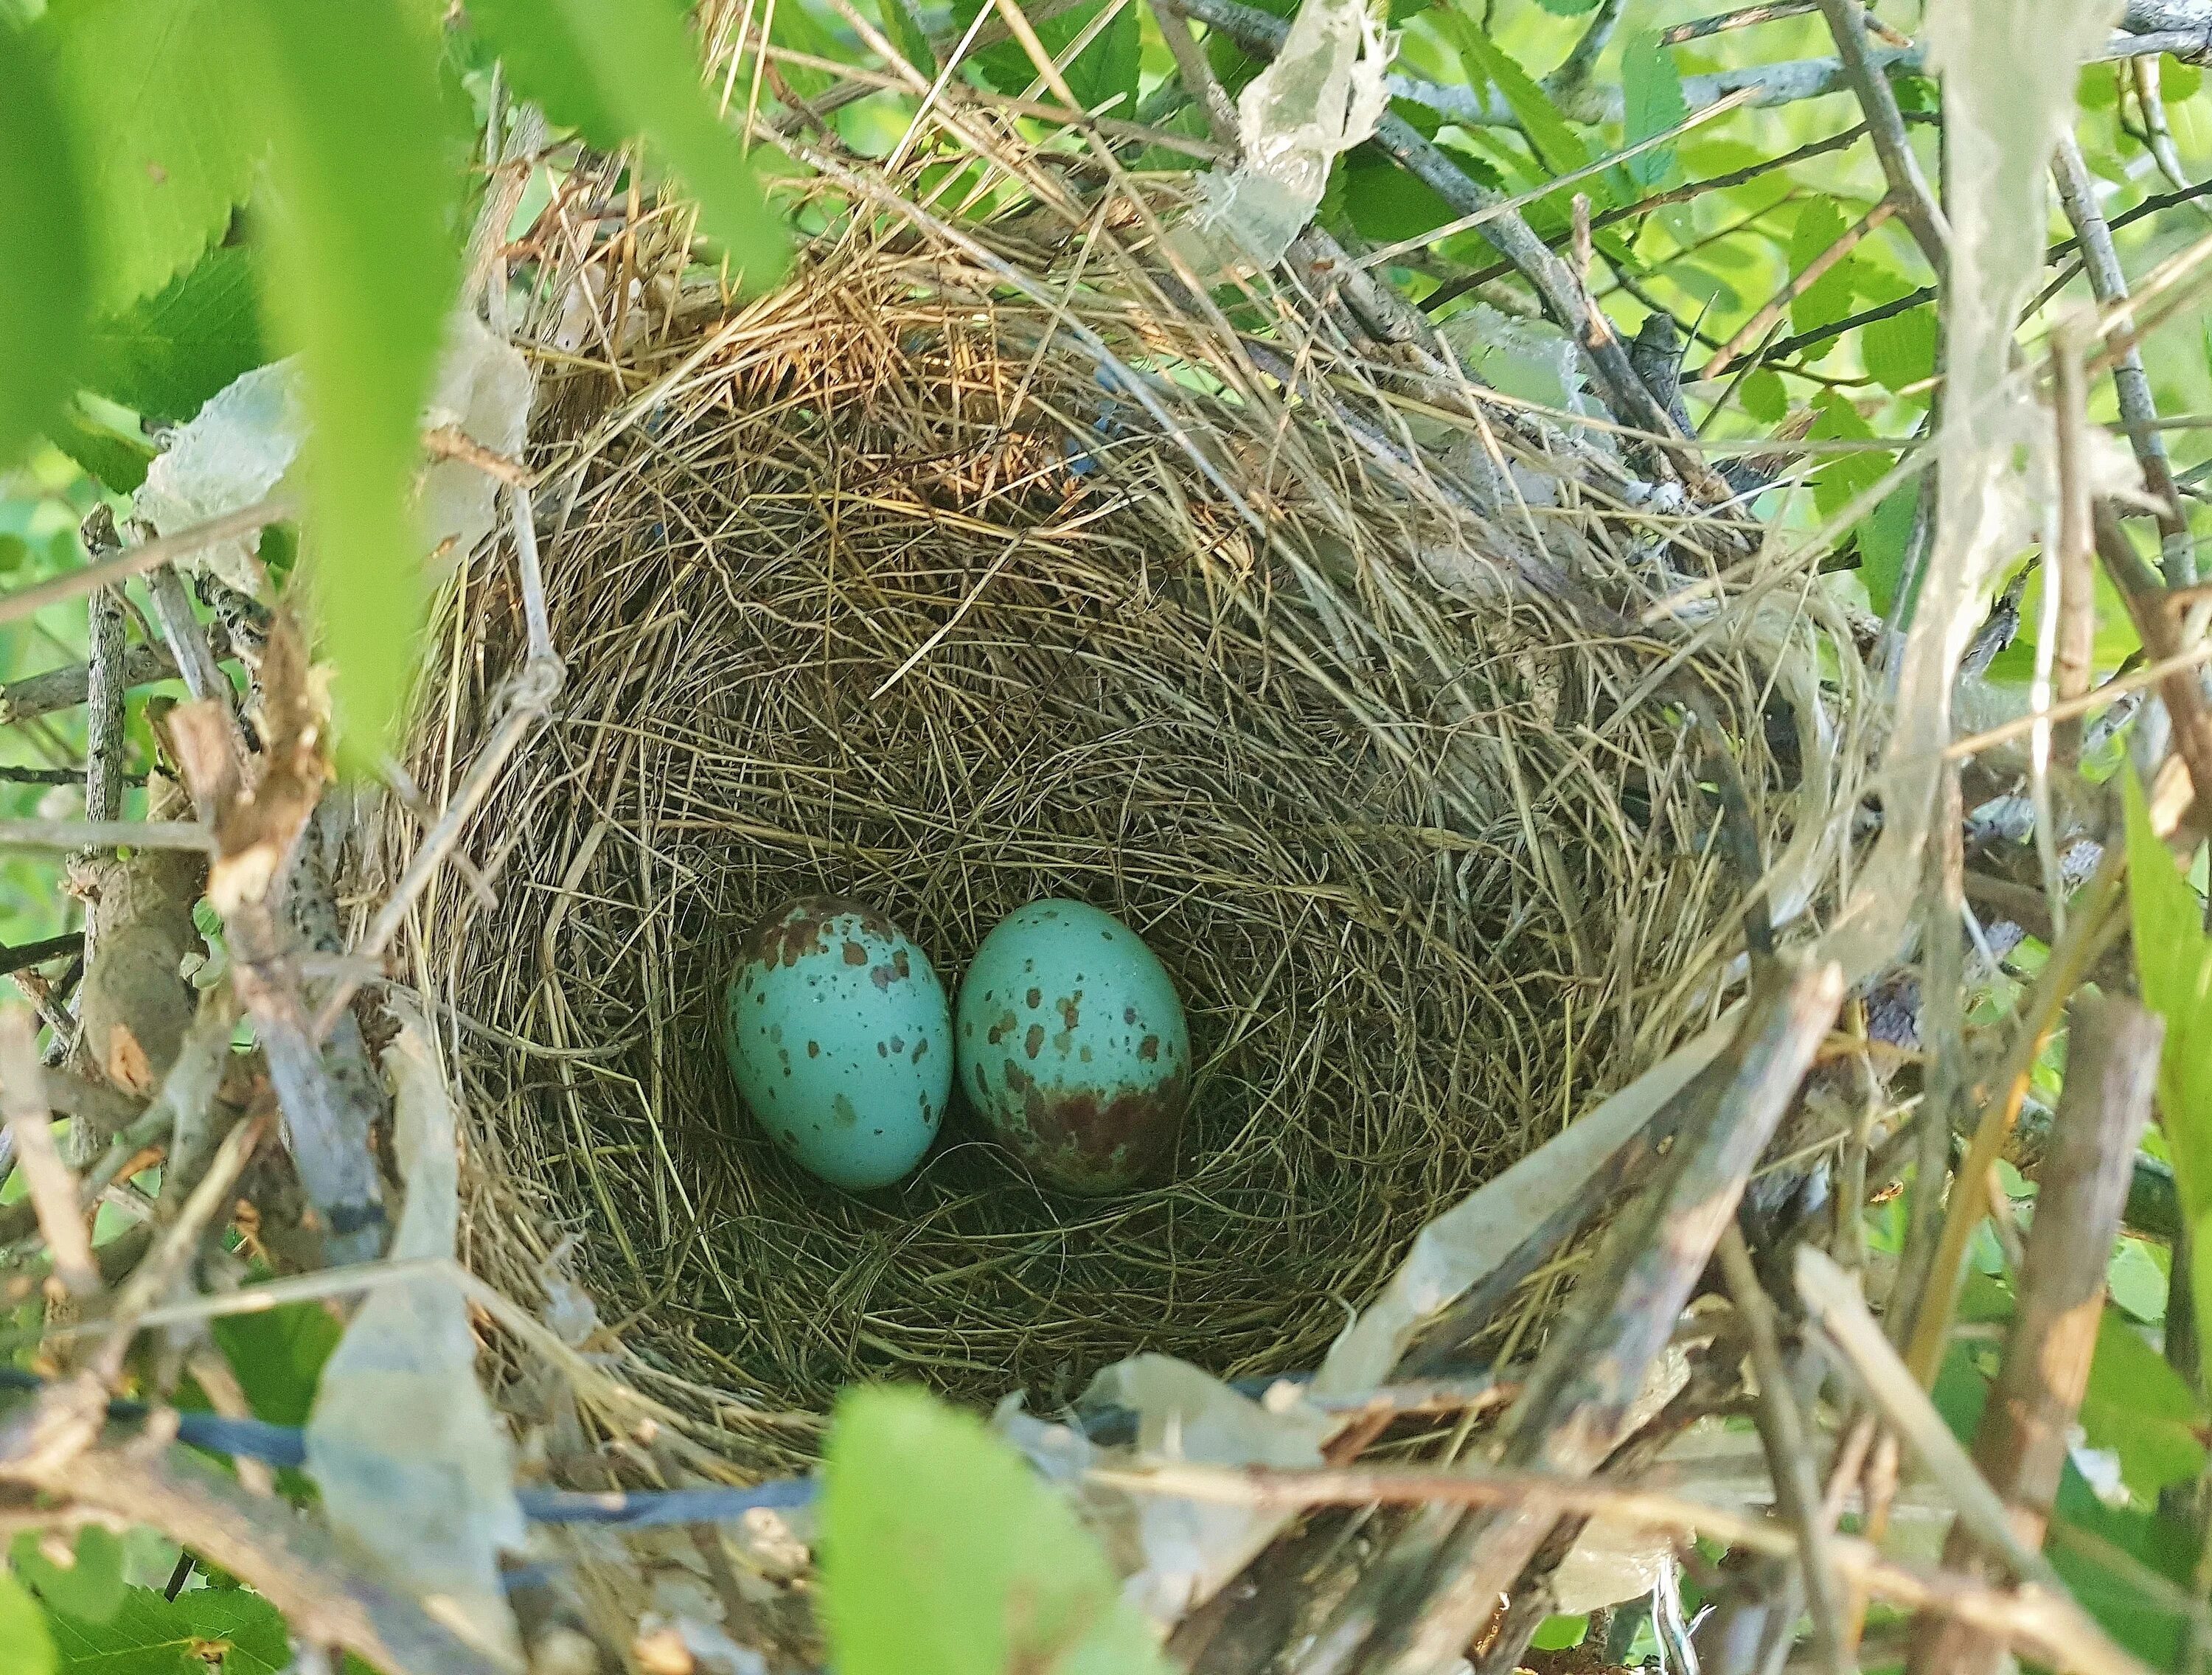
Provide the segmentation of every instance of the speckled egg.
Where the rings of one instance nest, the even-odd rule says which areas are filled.
[[[1127,1188],[1162,1169],[1172,1158],[1190,1087],[1190,1046],[1183,1009],[1170,976],[1145,943],[1117,919],[1080,901],[1046,899],[1024,907],[995,926],[981,944],[961,986],[956,1017],[959,1086],[992,1133],[1043,1180],[1069,1193],[1092,1196]]]
[[[954,1064],[949,1008],[944,987],[923,951],[880,913],[842,898],[819,896],[795,900],[765,917],[750,932],[725,998],[725,1046],[737,1087],[765,1134],[805,1169],[834,1186],[856,1192],[887,1186],[908,1174],[927,1152],[939,1127]]]

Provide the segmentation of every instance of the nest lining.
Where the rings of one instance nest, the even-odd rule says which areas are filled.
[[[775,299],[640,350],[620,391],[603,373],[557,378],[538,427],[549,456],[585,460],[546,555],[546,590],[569,682],[553,725],[510,767],[471,842],[504,883],[497,908],[451,887],[433,898],[416,957],[468,1029],[456,1039],[497,1198],[471,1258],[528,1288],[518,1254],[574,1232],[582,1277],[634,1350],[744,1409],[819,1411],[853,1379],[908,1375],[978,1402],[1019,1387],[1048,1406],[1123,1354],[1156,1349],[1231,1376],[1310,1365],[1428,1218],[1558,1128],[1586,1083],[1648,1049],[1650,996],[1680,992],[1721,908],[1677,738],[1615,708],[1614,653],[1522,606],[1439,603],[1409,556],[1455,536],[1322,426],[1184,390],[1213,469],[1103,391],[1095,361],[1055,346],[1039,310],[975,300],[988,287],[933,256],[852,248]],[[1172,1180],[1100,1202],[1041,1191],[955,1107],[937,1152],[902,1186],[857,1199],[816,1183],[770,1150],[730,1087],[716,1034],[721,986],[756,916],[790,896],[823,892],[877,905],[928,949],[950,986],[996,919],[1036,896],[1072,894],[1120,915],[1148,939],[1186,998],[1199,1074]],[[466,765],[522,637],[509,583],[464,587],[418,737],[417,772],[435,784]],[[1224,474],[1273,521],[1267,541],[1217,490]],[[1571,739],[1561,713],[1610,717]]]

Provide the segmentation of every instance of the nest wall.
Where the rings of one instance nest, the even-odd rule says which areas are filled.
[[[448,873],[417,913],[410,956],[417,981],[444,1004],[474,1126],[473,1265],[516,1292],[541,1289],[556,1243],[641,1363],[722,1425],[821,1408],[843,1381],[905,1375],[978,1402],[1019,1387],[1049,1406],[1121,1355],[1158,1349],[1231,1375],[1310,1367],[1428,1220],[1668,1044],[1730,906],[1704,838],[1714,817],[1676,724],[1643,702],[1654,646],[1607,640],[1499,577],[1492,526],[1419,465],[1490,431],[1477,415],[1390,466],[1346,427],[1256,379],[1234,335],[1100,278],[1010,293],[1000,268],[907,240],[854,236],[746,311],[665,319],[605,366],[552,359],[535,428],[546,597],[568,682],[549,724],[507,764],[464,847],[497,897]],[[859,1198],[822,1186],[769,1149],[731,1088],[716,1034],[722,985],[751,920],[789,895],[831,891],[879,906],[927,948],[950,986],[995,919],[1037,895],[1074,895],[1123,917],[1163,958],[1188,1003],[1198,1071],[1172,1179],[1103,1201],[1043,1191],[953,1108],[937,1150],[902,1186]],[[511,554],[484,555],[449,599],[411,755],[420,781],[449,788],[481,752],[525,652]],[[1616,562],[1606,512],[1565,498],[1542,535],[1589,571]],[[1758,672],[1714,665],[1715,690],[1756,713]]]

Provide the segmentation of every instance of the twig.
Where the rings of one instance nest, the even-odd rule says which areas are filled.
[[[2024,1542],[2039,1542],[2049,1520],[2097,1341],[2109,1259],[2130,1184],[2130,1165],[2148,1119],[2164,1033],[2163,1021],[2130,1001],[2084,992],[2074,1002],[2066,1077],[2017,1288],[2017,1308],[2001,1372],[1983,1410],[1973,1454]],[[1911,1675],[1995,1675],[2002,1648],[1971,1629],[1931,1621],[1917,1638]],[[1956,1530],[1944,1553],[1946,1564],[1972,1571],[1977,1557]]]
[[[2096,548],[2106,571],[2124,598],[2144,647],[2159,664],[2177,664],[2178,671],[2162,677],[2159,689],[2172,725],[2174,749],[2186,767],[2197,799],[2197,823],[2203,828],[2212,812],[2212,714],[2198,677],[2180,663],[2185,649],[2180,626],[2164,607],[2158,579],[2136,552],[2112,502],[2100,500],[2091,513]]]
[[[267,1131],[266,1120],[258,1117],[236,1126],[225,1138],[204,1176],[197,1183],[174,1220],[161,1234],[154,1247],[118,1290],[109,1318],[107,1338],[90,1364],[111,1387],[122,1374],[125,1358],[147,1311],[180,1278],[210,1227],[229,1205],[238,1180]]]
[[[1748,5],[1669,27],[1661,33],[1661,44],[1670,47],[1735,28],[1753,26],[1818,10],[1818,0],[1771,0],[1767,3]],[[1889,46],[1901,47],[1910,46],[1910,39],[1869,14],[1863,20],[1868,31]]]
[[[89,694],[90,670],[85,664],[45,671],[0,688],[0,725],[15,725],[86,703]],[[178,670],[167,649],[156,645],[134,642],[124,652],[124,683],[133,688],[177,677]]]
[[[2057,584],[2057,628],[2052,657],[2053,695],[2059,706],[2086,700],[2093,684],[2096,620],[2094,533],[2087,444],[2088,423],[2081,337],[2069,321],[2051,332],[2058,511],[2056,567]],[[2083,728],[2078,713],[2053,717],[2052,750],[2061,765],[2071,770],[2080,758]],[[2062,903],[2053,895],[2054,924],[2062,920]],[[2039,841],[2049,822],[2039,818]]]
[[[522,463],[482,445],[455,424],[434,428],[422,434],[424,450],[438,458],[459,460],[510,488],[526,489],[534,484],[534,476]]]
[[[1868,1309],[1856,1281],[1816,1247],[1801,1245],[1796,1258],[1796,1282],[1801,1300],[1869,1401],[1913,1453],[1982,1546],[2003,1560],[2014,1576],[2058,1593],[2065,1589],[2045,1558],[2021,1538],[2002,1502],[1932,1405],[1913,1372],[1898,1355]]]
[[[1502,1463],[1567,1476],[1588,1475],[1620,1443],[1623,1417],[1737,1205],[1745,1182],[1826,1034],[1842,999],[1840,970],[1832,965],[1769,970],[1732,1051],[1735,1071],[1701,1120],[1688,1125],[1639,1205],[1617,1219],[1596,1271],[1586,1279],[1584,1311],[1552,1336],[1503,1432]],[[1548,1532],[1554,1517],[1517,1508],[1425,1517],[1409,1546],[1420,1558],[1412,1576],[1380,1564],[1368,1574],[1319,1642],[1340,1651],[1357,1646],[1373,1669],[1407,1675],[1455,1657],[1485,1623]],[[1302,1671],[1327,1666],[1306,1658]]]
[[[2177,489],[2158,422],[2155,402],[2127,312],[2128,284],[2076,140],[2068,132],[2062,135],[2052,161],[2052,172],[2063,206],[2079,240],[2092,290],[2108,314],[2107,343],[2117,337],[2119,352],[2111,371],[2118,408],[2149,494],[2159,503],[2158,521],[2165,552],[2164,567],[2169,586],[2185,586],[2195,580],[2193,555]]]
[[[83,933],[81,930],[17,946],[0,945],[0,974],[9,974],[41,966],[56,960],[81,955],[83,946]]]
[[[68,819],[0,821],[0,848],[40,848],[119,847],[211,852],[215,847],[214,834],[202,823],[189,822],[143,822]]]
[[[122,812],[127,683],[125,667],[125,621],[120,592],[111,586],[94,590],[88,601],[88,670],[85,817],[93,822],[114,822]],[[94,847],[81,859],[94,860],[100,852]],[[88,939],[88,957],[97,954]]]
[[[1601,55],[1612,39],[1626,6],[1626,0],[1600,0],[1588,25],[1560,64],[1545,78],[1544,91],[1565,112],[1580,108],[1582,94],[1589,86]]]
[[[1970,1238],[1986,1211],[1976,1187],[1996,1162],[2024,1101],[2036,1061],[2077,986],[2120,928],[2121,863],[2115,849],[2107,853],[2087,888],[2064,937],[2054,946],[2040,974],[2000,1078],[1995,1082],[1957,1174],[1926,1289],[1915,1312],[1905,1358],[1923,1388],[1931,1387],[1948,1340]]]
[[[1897,199],[1893,197],[1882,200],[1802,270],[1784,288],[1753,315],[1700,368],[1699,379],[1715,379],[1759,343],[1806,293],[1846,257],[1871,233],[1899,212]]]
[[[82,1299],[98,1295],[100,1287],[85,1217],[80,1211],[76,1182],[60,1156],[52,1136],[51,1113],[44,1097],[44,1073],[38,1057],[34,1029],[27,1012],[13,1005],[0,1009],[0,1106],[43,1237],[52,1259],[54,1274],[70,1295]]]
[[[1765,1447],[1779,1508],[1796,1531],[1796,1546],[1816,1654],[1831,1675],[1847,1675],[1851,1666],[1844,1643],[1844,1613],[1829,1551],[1830,1532],[1824,1515],[1805,1417],[1799,1408],[1782,1351],[1774,1305],[1761,1284],[1739,1225],[1732,1222],[1722,1234],[1717,1251],[1728,1289],[1748,1336],[1758,1388],[1757,1423]]]
[[[1946,270],[1946,249],[1950,235],[1948,226],[1910,144],[1894,94],[1885,75],[1875,63],[1866,44],[1867,19],[1860,0],[1818,0],[1846,74],[1864,113],[1899,212],[1931,269],[1940,276]]]
[[[2160,90],[2160,58],[2145,56],[2132,60],[2129,66],[2130,76],[2143,121],[2142,141],[2163,174],[2175,188],[2186,190],[2192,185],[2181,165]],[[2212,215],[2200,205],[2200,213]]]
[[[1773,1521],[1661,1492],[1568,1479],[1541,1472],[1465,1466],[1449,1471],[1348,1469],[1315,1471],[1162,1463],[1135,1469],[1093,1469],[1088,1480],[1136,1494],[1156,1494],[1215,1503],[1291,1508],[1329,1505],[1358,1506],[1392,1502],[1525,1509],[1553,1515],[1578,1512],[1658,1532],[1693,1533],[1778,1559],[1795,1559],[1797,1542],[1789,1531]],[[1946,1611],[1994,1633],[2053,1667],[2092,1675],[2148,1675],[2141,1663],[2113,1644],[2061,1588],[1999,1592],[1976,1580],[1939,1571],[1920,1572],[1885,1557],[1868,1541],[1838,1534],[1832,1543],[1837,1569],[1869,1592],[1902,1607]]]
[[[509,1675],[504,1667],[463,1642],[414,1604],[356,1573],[335,1554],[326,1536],[287,1506],[259,1502],[180,1446],[149,1447],[144,1441],[25,1454],[12,1428],[0,1434],[0,1476],[72,1503],[109,1511],[160,1530],[213,1566],[248,1583],[284,1614],[297,1638],[343,1648],[391,1675]]]
[[[178,674],[194,699],[231,698],[231,689],[191,603],[183,576],[173,563],[157,567],[146,577],[155,617]]]
[[[1192,35],[1188,17],[1176,0],[1152,0],[1152,7],[1163,37],[1175,61],[1183,87],[1199,104],[1206,121],[1209,133],[1218,144],[1241,149],[1241,127],[1237,112],[1212,70],[1203,49]]]
[[[222,515],[173,535],[127,549],[114,556],[0,597],[0,625],[22,619],[51,604],[77,598],[96,588],[114,584],[218,543],[247,535],[295,515],[292,504],[282,496],[274,496],[238,511]]]

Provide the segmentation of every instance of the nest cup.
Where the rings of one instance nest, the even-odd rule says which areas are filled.
[[[1049,1408],[1115,1358],[1152,1349],[1235,1376],[1311,1367],[1429,1218],[1561,1126],[1589,1083],[1615,1082],[1662,1047],[1725,908],[1680,737],[1652,707],[1620,702],[1650,650],[1606,646],[1506,586],[1438,586],[1484,570],[1482,521],[1419,475],[1376,470],[1347,428],[1260,391],[1232,341],[1109,280],[1030,296],[962,252],[854,234],[742,313],[680,305],[626,344],[549,360],[534,431],[545,593],[567,682],[550,722],[507,763],[463,847],[498,899],[449,871],[416,919],[411,967],[448,1020],[471,1120],[471,1264],[517,1295],[543,1296],[556,1247],[667,1399],[747,1460],[786,1446],[772,1415],[818,1413],[852,1380],[909,1377],[978,1404],[1018,1389]],[[1065,1197],[1028,1178],[956,1101],[927,1163],[902,1185],[858,1197],[819,1184],[773,1150],[736,1097],[717,1034],[722,992],[749,926],[787,897],[849,896],[886,913],[927,950],[951,988],[998,919],[1040,895],[1074,896],[1121,917],[1164,962],[1188,1006],[1196,1077],[1174,1166],[1156,1183],[1103,1199]],[[483,751],[525,652],[512,553],[486,552],[447,599],[410,756],[421,784],[451,787]],[[1585,564],[1609,562],[1599,517],[1553,513]],[[1083,258],[1074,242],[1009,254],[1041,276]]]

